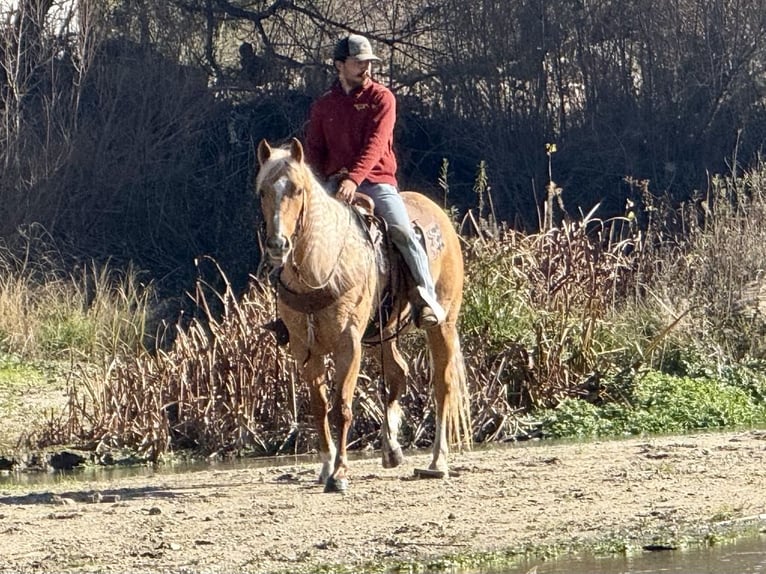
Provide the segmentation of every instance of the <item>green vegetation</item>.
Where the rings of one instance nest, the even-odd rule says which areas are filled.
[[[4,386],[10,386],[17,387],[30,381],[41,382],[44,378],[43,373],[37,368],[31,364],[23,361],[18,358],[11,355],[0,355],[0,383]]]
[[[761,280],[766,236],[760,224],[765,214],[764,167],[737,177],[713,177],[710,192],[676,208],[649,193],[646,182],[632,182],[637,200],[628,202],[624,217],[601,222],[593,212],[577,219],[567,214],[564,204],[565,193],[550,181],[541,231],[528,235],[509,231],[490,239],[480,233],[470,251],[463,328],[476,373],[492,373],[478,381],[479,404],[504,405],[506,418],[518,409],[528,414],[525,431],[548,437],[615,435],[667,432],[766,424],[763,334],[766,330],[766,287]],[[485,421],[482,436],[507,437],[520,430],[520,424],[502,430]]]
[[[572,398],[566,398],[555,408],[540,412],[545,435],[549,437],[584,437],[681,432],[703,429],[722,428],[766,424],[766,404],[746,388],[736,386],[718,379],[681,377],[655,372],[651,372],[638,379],[625,402],[609,402],[599,405]],[[766,381],[766,373],[760,377]]]

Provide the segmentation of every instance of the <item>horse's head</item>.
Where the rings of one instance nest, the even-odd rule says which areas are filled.
[[[265,139],[260,142],[257,149],[257,156],[260,168],[254,184],[259,197],[266,227],[266,252],[272,265],[276,267],[283,265],[293,247],[293,239],[300,229],[305,208],[306,194],[312,185],[307,179],[311,174],[304,162],[304,151],[299,141],[295,137],[287,148],[272,148]]]

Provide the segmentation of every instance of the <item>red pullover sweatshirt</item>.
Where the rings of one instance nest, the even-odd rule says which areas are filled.
[[[396,101],[391,91],[374,80],[346,95],[338,81],[313,104],[306,136],[306,150],[308,162],[322,178],[327,178],[343,170],[348,171],[348,177],[358,185],[366,180],[372,183],[387,183],[398,187],[396,177],[397,163],[393,148],[393,135],[396,117]]]

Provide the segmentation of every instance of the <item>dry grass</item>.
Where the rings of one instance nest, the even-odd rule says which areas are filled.
[[[601,333],[611,314],[627,299],[640,264],[640,231],[631,218],[616,218],[605,222],[594,217],[595,209],[576,220],[566,216],[558,227],[550,224],[538,233],[527,234],[507,229],[491,240],[481,235],[472,241],[468,265],[467,311],[464,320],[463,334],[469,342],[478,341],[469,354],[473,363],[478,355],[484,355],[484,365],[475,370],[492,374],[490,381],[506,384],[509,404],[517,409],[555,405],[561,397],[590,392],[596,378],[612,365],[603,346]]]
[[[200,282],[194,298],[200,316],[176,327],[175,342],[171,350],[120,355],[96,376],[87,377],[72,404],[69,428],[72,439],[86,437],[98,443],[97,450],[130,447],[138,450],[142,457],[155,460],[170,450],[190,448],[199,452],[224,454],[255,450],[261,453],[307,452],[314,446],[314,429],[308,413],[308,391],[298,383],[296,370],[286,351],[276,346],[272,333],[260,327],[275,317],[272,291],[255,279],[247,295],[237,298],[219,268],[225,286],[221,293]],[[462,326],[471,401],[473,438],[479,441],[508,440],[535,433],[535,424],[524,415],[533,407],[553,404],[562,397],[598,391],[598,375],[605,369],[595,338],[608,307],[624,292],[634,269],[632,238],[616,240],[607,235],[616,231],[590,215],[529,236],[507,230],[492,238],[482,234],[472,240],[467,265],[469,277]],[[410,358],[412,377],[402,401],[404,416],[402,443],[427,447],[433,439],[433,414],[427,357],[420,335],[405,336],[401,347]],[[378,377],[367,363],[359,382],[350,444],[355,448],[377,446],[382,410]],[[333,365],[328,362],[328,379]]]
[[[300,397],[296,396],[291,365],[274,343],[273,335],[257,327],[273,316],[268,296],[259,296],[260,285],[255,284],[252,291],[239,302],[228,285],[223,293],[214,295],[222,307],[221,319],[216,319],[211,311],[206,285],[199,284],[195,301],[205,317],[193,319],[187,326],[177,325],[175,341],[170,350],[119,355],[96,376],[86,378],[71,417],[78,423],[71,428],[75,436],[88,436],[100,443],[100,449],[126,446],[137,449],[143,457],[155,459],[172,448],[192,448],[208,453],[230,451],[253,446],[267,452],[280,449],[273,443],[287,439],[274,436],[279,430],[293,427]]]
[[[27,230],[20,245],[0,245],[0,351],[29,359],[59,359],[92,361],[103,355],[112,356],[121,349],[136,353],[146,342],[146,323],[153,294],[151,287],[141,284],[138,271],[128,267],[125,271],[109,265],[86,264],[72,267],[72,272],[60,271],[68,267],[49,236],[41,228],[33,226]]]
[[[80,388],[74,389],[68,424],[69,440],[92,440],[97,453],[125,447],[137,450],[140,456],[154,461],[169,451],[186,448],[210,455],[239,454],[246,451],[264,454],[302,453],[311,451],[315,443],[315,432],[308,414],[308,391],[297,381],[297,371],[286,350],[277,346],[273,334],[261,326],[275,317],[273,293],[259,281],[253,278],[250,291],[237,299],[221,271],[226,286],[221,294],[202,282],[198,285],[194,300],[202,313],[185,326],[177,325],[175,341],[171,350],[120,355],[97,374],[85,377]],[[414,358],[417,375],[404,398],[405,432],[412,444],[426,444],[432,424],[426,357],[421,350]],[[376,444],[382,415],[378,381],[363,374],[360,379],[355,405],[356,415],[350,443],[353,449]],[[328,362],[328,380],[333,366]]]

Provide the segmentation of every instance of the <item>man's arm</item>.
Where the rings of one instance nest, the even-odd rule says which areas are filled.
[[[350,169],[348,177],[358,185],[365,180],[373,168],[379,161],[393,141],[393,136],[396,119],[396,103],[394,95],[390,91],[386,90],[381,92],[381,96],[371,121],[372,129],[364,145]]]

